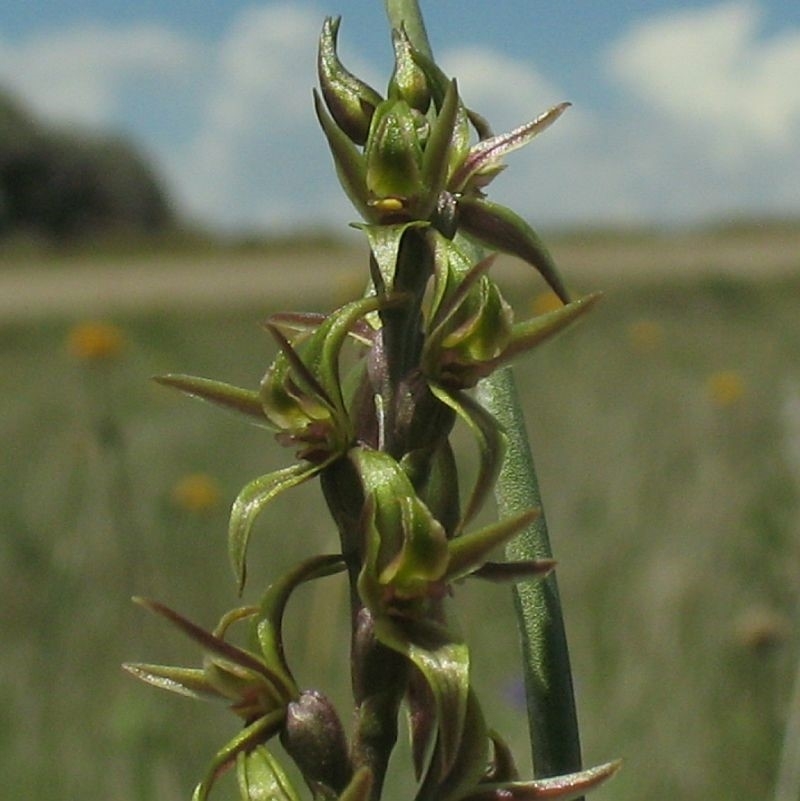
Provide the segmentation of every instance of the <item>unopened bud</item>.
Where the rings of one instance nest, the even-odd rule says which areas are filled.
[[[309,690],[301,693],[298,700],[290,703],[287,708],[285,723],[280,736],[282,745],[295,761],[309,786],[315,791],[321,787],[328,788],[338,795],[347,785],[351,775],[346,737],[340,720],[330,700],[319,691]]]
[[[428,110],[431,99],[431,94],[427,78],[424,72],[412,57],[412,46],[405,30],[393,31],[393,43],[395,54],[395,69],[389,84],[389,90],[390,96],[405,100],[410,107],[424,114]]]
[[[338,57],[337,50],[337,40],[340,18],[328,17],[325,21],[320,39],[318,53],[318,71],[320,86],[326,105],[336,123],[355,144],[362,145],[366,142],[371,121],[377,106],[382,99],[378,92],[355,76],[344,67]]]

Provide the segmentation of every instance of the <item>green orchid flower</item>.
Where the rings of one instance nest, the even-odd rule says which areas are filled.
[[[460,98],[456,82],[447,78],[437,65],[414,48],[403,30],[393,32],[395,68],[386,99],[380,99],[376,92],[350,74],[335,55],[339,21],[328,19],[320,38],[318,62],[322,97],[314,93],[315,110],[331,150],[340,181],[357,210],[368,223],[382,225],[427,220],[449,239],[460,233],[491,249],[517,256],[533,265],[566,304],[570,297],[545,246],[530,226],[511,210],[485,200],[484,189],[504,169],[503,158],[548,128],[570,105],[561,103],[529,122],[505,134],[493,135],[481,117],[468,109]],[[470,125],[479,137],[479,142],[470,145]]]
[[[480,381],[517,356],[558,334],[592,308],[602,295],[594,293],[527,321],[516,324],[512,308],[503,297],[498,287],[487,275],[494,258],[489,257],[473,264],[468,254],[459,244],[434,232],[435,262],[433,286],[428,305],[424,310],[426,321],[426,338],[421,361],[424,372],[431,380],[451,390],[472,388]]]
[[[258,393],[209,379],[173,374],[157,377],[157,382],[246,417],[249,421],[273,431],[281,444],[299,447],[298,454],[302,461],[251,480],[241,491],[234,502],[229,523],[229,553],[240,592],[246,580],[246,551],[255,520],[272,501],[286,490],[310,480],[346,453],[353,443],[355,434],[344,393],[340,371],[340,354],[348,337],[368,344],[375,331],[364,319],[371,313],[405,301],[401,296],[382,296],[355,300],[326,316],[294,314],[275,314],[265,325],[282,349],[266,373]]]
[[[418,495],[402,464],[385,452],[358,445],[347,455],[360,477],[364,494],[362,522],[362,570],[359,579],[359,588],[364,602],[374,613],[412,617],[425,614],[425,600],[444,598],[451,583],[473,575],[493,575],[490,553],[532,522],[538,512],[532,510],[485,527],[477,531],[448,538],[445,529]],[[532,561],[512,565],[519,575],[544,576],[554,566],[551,561]]]

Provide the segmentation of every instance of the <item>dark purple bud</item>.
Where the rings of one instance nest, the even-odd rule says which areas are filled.
[[[350,782],[351,772],[346,738],[342,724],[331,702],[320,692],[313,690],[301,692],[299,699],[288,704],[284,726],[280,736],[281,742],[287,752],[294,760],[312,791],[317,792],[322,788],[327,788],[338,795]]]

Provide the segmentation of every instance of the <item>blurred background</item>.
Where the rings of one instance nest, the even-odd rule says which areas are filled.
[[[152,374],[183,371],[255,388],[275,350],[259,323],[278,309],[326,310],[359,294],[367,277],[366,255],[312,112],[316,40],[324,15],[343,15],[339,50],[348,67],[383,90],[391,68],[389,36],[379,0],[207,4],[44,1],[0,6],[0,511],[0,776],[25,801],[74,798],[144,801],[188,798],[210,755],[236,731],[231,714],[140,686],[118,668],[124,660],[197,665],[198,651],[129,602],[132,594],[156,597],[207,627],[237,601],[224,541],[229,507],[243,483],[291,459],[267,434],[151,384]],[[597,800],[698,801],[709,798],[798,798],[800,691],[792,695],[800,651],[798,628],[800,560],[800,121],[800,6],[776,0],[626,4],[496,2],[489,7],[439,0],[423,4],[433,48],[469,103],[503,131],[566,99],[575,104],[555,127],[510,159],[491,196],[517,209],[542,233],[575,292],[606,291],[604,302],[580,326],[520,362],[517,370],[559,569],[587,763],[624,757],[625,769]],[[457,605],[491,724],[509,738],[522,765],[528,758],[517,644],[509,593],[503,587],[466,585],[457,589]],[[290,612],[289,651],[303,682],[318,682],[345,704],[345,587],[333,577],[304,589]],[[303,555],[336,547],[317,488],[305,487],[277,503],[258,523],[248,596]],[[550,309],[553,300],[530,267],[501,258],[496,276],[520,317]],[[467,435],[458,443],[465,460],[474,458]],[[219,798],[236,796],[232,783],[219,787]]]

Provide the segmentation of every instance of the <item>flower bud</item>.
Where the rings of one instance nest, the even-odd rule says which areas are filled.
[[[320,85],[325,102],[334,120],[344,133],[356,144],[363,145],[366,141],[371,121],[376,108],[382,99],[378,92],[348,71],[340,62],[337,52],[337,40],[340,18],[327,17],[325,21],[319,43],[318,56],[318,72]]]
[[[309,690],[301,693],[298,700],[290,703],[287,708],[285,723],[280,735],[281,742],[287,752],[295,761],[306,781],[315,792],[322,787],[339,794],[351,779],[346,738],[341,722],[330,700],[319,691]]]
[[[395,69],[389,84],[389,91],[390,97],[401,99],[407,102],[410,107],[424,114],[429,109],[431,98],[431,93],[425,73],[415,61],[412,54],[412,47],[405,30],[394,31],[392,36],[395,55]]]

